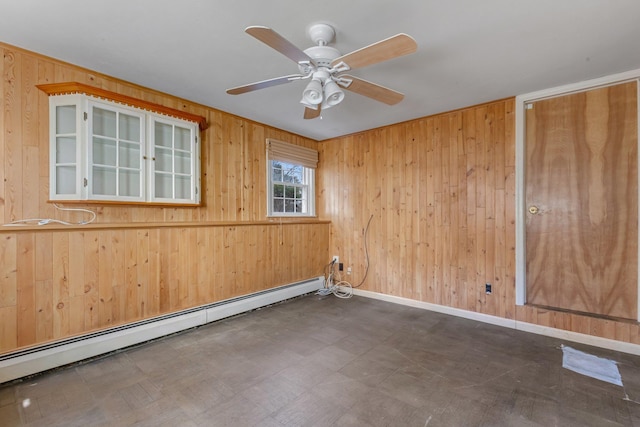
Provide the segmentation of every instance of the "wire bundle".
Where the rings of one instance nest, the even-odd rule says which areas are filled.
[[[322,296],[333,294],[337,297],[346,299],[351,297],[353,294],[353,286],[348,282],[339,279],[336,282],[336,276],[340,276],[335,272],[336,263],[334,259],[329,264],[325,266],[325,287],[317,291],[316,295],[324,295]],[[327,275],[327,267],[329,271]]]
[[[82,221],[75,223],[65,221],[51,218],[37,218],[21,219],[12,221],[8,223],[4,224],[4,226],[27,225],[34,223],[38,225],[44,225],[52,223],[55,223],[63,225],[70,226],[84,225],[92,223],[96,218],[96,213],[92,211],[87,209],[77,208],[65,208],[58,205],[54,203],[54,207],[60,211],[64,211],[79,212],[88,213],[92,215],[91,219],[87,221]]]
[[[328,295],[333,294],[337,297],[346,299],[352,297],[354,288],[358,288],[363,284],[367,277],[370,265],[367,238],[370,225],[374,215],[371,215],[364,231],[364,247],[366,258],[366,267],[364,275],[362,279],[358,285],[354,286],[349,282],[341,280],[340,273],[336,273],[335,268],[336,264],[335,259],[324,267],[325,287],[317,291],[316,294],[325,296]],[[336,282],[336,276],[338,277]]]

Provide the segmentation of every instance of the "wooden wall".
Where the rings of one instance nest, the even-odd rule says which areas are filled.
[[[322,172],[319,182],[319,211],[322,217],[332,221],[330,255],[339,255],[346,268],[352,266],[352,275],[343,277],[355,285],[361,282],[365,269],[364,230],[369,219],[373,215],[367,239],[370,257],[370,269],[362,289],[588,334],[640,344],[638,323],[609,320],[515,304],[515,128],[514,99],[507,99],[322,142],[320,146]],[[485,294],[485,283],[492,283],[492,294]]]
[[[327,221],[266,221],[266,173],[265,138],[274,138],[312,148],[317,148],[317,142],[164,94],[6,45],[0,44],[3,61],[0,65],[2,108],[0,119],[0,224],[27,218],[55,218],[74,221],[84,218],[76,214],[59,212],[49,202],[48,97],[36,88],[36,84],[76,81],[207,117],[210,126],[202,135],[202,177],[203,205],[199,207],[177,207],[81,205],[97,212],[96,225],[67,228],[60,226],[0,227],[0,353],[240,295],[320,275],[328,259],[329,225]]]
[[[2,103],[0,122],[0,224],[22,218],[49,217],[76,221],[78,217],[58,212],[48,201],[48,98],[34,84],[77,81],[207,117],[210,127],[202,136],[203,206],[197,208],[88,206],[98,212],[97,225],[72,228],[0,228],[0,353],[255,291],[322,274],[322,267],[333,253],[354,272],[344,278],[358,285],[365,271],[364,228],[373,214],[368,239],[371,268],[363,289],[629,342],[640,343],[639,327],[636,322],[621,322],[514,305],[515,259],[514,100],[508,99],[323,142],[317,142],[0,43],[3,59],[0,66]],[[266,222],[264,139],[274,138],[321,150],[317,181],[319,222]],[[491,296],[483,291],[487,281],[494,287]]]

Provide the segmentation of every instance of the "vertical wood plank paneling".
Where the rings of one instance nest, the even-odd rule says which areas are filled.
[[[6,52],[2,45],[0,45],[0,53],[3,59],[0,63],[0,94],[2,94],[2,100],[0,114],[0,152],[4,156],[6,152],[6,141],[5,136],[7,132],[5,124],[5,116],[10,108],[16,108],[11,104],[9,104],[8,99],[4,97],[6,90],[6,72],[5,59]],[[0,162],[0,223],[7,223],[6,214],[5,215],[6,207],[6,166],[4,158]]]
[[[17,236],[13,234],[0,235],[0,260],[2,260],[0,274],[0,352],[4,352],[17,347],[17,294],[18,290],[17,285]]]
[[[0,352],[8,352],[18,347],[17,309],[17,308],[14,304],[14,306],[0,307]]]
[[[4,148],[3,168],[4,172],[4,221],[11,221],[23,217],[22,208],[22,180],[23,176],[22,153],[23,149],[22,128],[22,114],[21,71],[22,55],[14,49],[5,49],[3,57],[3,104],[4,132],[3,136]]]
[[[0,274],[0,307],[7,307],[16,306],[17,300],[17,239],[15,234],[8,234],[0,236],[0,259],[2,260]]]
[[[97,279],[98,287],[98,315],[100,324],[106,326],[113,324],[113,314],[114,294],[113,290],[114,278],[112,264],[112,242],[113,238],[111,232],[99,233],[98,275]]]
[[[18,346],[26,346],[36,343],[36,313],[37,309],[36,305],[35,272],[35,236],[32,234],[18,234],[17,239],[17,273],[16,278],[19,285],[17,291],[17,314],[18,338],[17,342]]]
[[[125,275],[124,285],[125,289],[124,295],[125,301],[125,318],[135,320],[140,319],[141,315],[140,306],[140,302],[138,287],[141,286],[138,282],[138,234],[137,230],[133,230],[127,229],[124,233]]]
[[[359,144],[353,144],[354,135],[320,143],[320,157],[340,160],[323,164],[319,180],[322,191],[319,215],[332,221],[330,254],[339,254],[345,265],[353,268],[352,280],[357,283],[365,270],[357,258],[364,251],[362,242],[351,233],[368,214],[374,214],[369,242],[371,258],[370,279],[365,282],[363,289],[406,297],[588,334],[640,343],[638,325],[589,318],[585,316],[515,306],[515,121],[513,100],[505,100],[366,132],[359,135]],[[484,283],[492,283],[492,294],[484,294]],[[364,214],[350,214],[350,208]]]
[[[126,283],[127,277],[126,260],[126,236],[124,230],[114,230],[110,232],[111,236],[111,254],[112,270],[110,273],[112,277],[111,284],[113,301],[111,307],[112,320],[114,324],[119,324],[127,321],[126,312]],[[121,268],[113,268],[114,265]],[[102,260],[100,261],[108,262],[108,260]]]
[[[53,332],[53,281],[50,280],[35,281],[35,296],[36,336],[35,342],[46,342],[54,339]]]
[[[85,258],[84,265],[84,286],[83,290],[84,294],[84,326],[86,330],[93,330],[100,327],[99,306],[99,257],[100,253],[99,248],[99,232],[91,231],[93,232],[86,232],[84,238],[84,246],[83,250]]]
[[[71,331],[70,326],[70,303],[69,280],[70,275],[69,268],[69,233],[56,233],[55,238],[52,237],[52,253],[53,263],[52,267],[53,279],[53,303],[55,306],[53,314],[53,334],[54,338],[61,338],[70,335]]]
[[[147,254],[148,270],[146,296],[146,316],[157,316],[160,312],[160,268],[159,264],[160,260],[160,247],[161,243],[159,230],[155,229],[147,229],[148,241],[148,250]]]

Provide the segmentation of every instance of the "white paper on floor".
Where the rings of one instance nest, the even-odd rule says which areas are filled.
[[[567,369],[594,378],[620,386],[623,386],[621,377],[617,365],[615,361],[603,358],[580,351],[567,346],[562,345],[563,355],[562,367]]]

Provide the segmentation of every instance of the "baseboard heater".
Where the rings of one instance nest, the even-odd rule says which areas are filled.
[[[0,383],[6,382],[97,356],[178,332],[266,306],[315,291],[324,286],[324,277],[320,276],[311,279],[198,307],[96,332],[10,353],[0,356]]]

